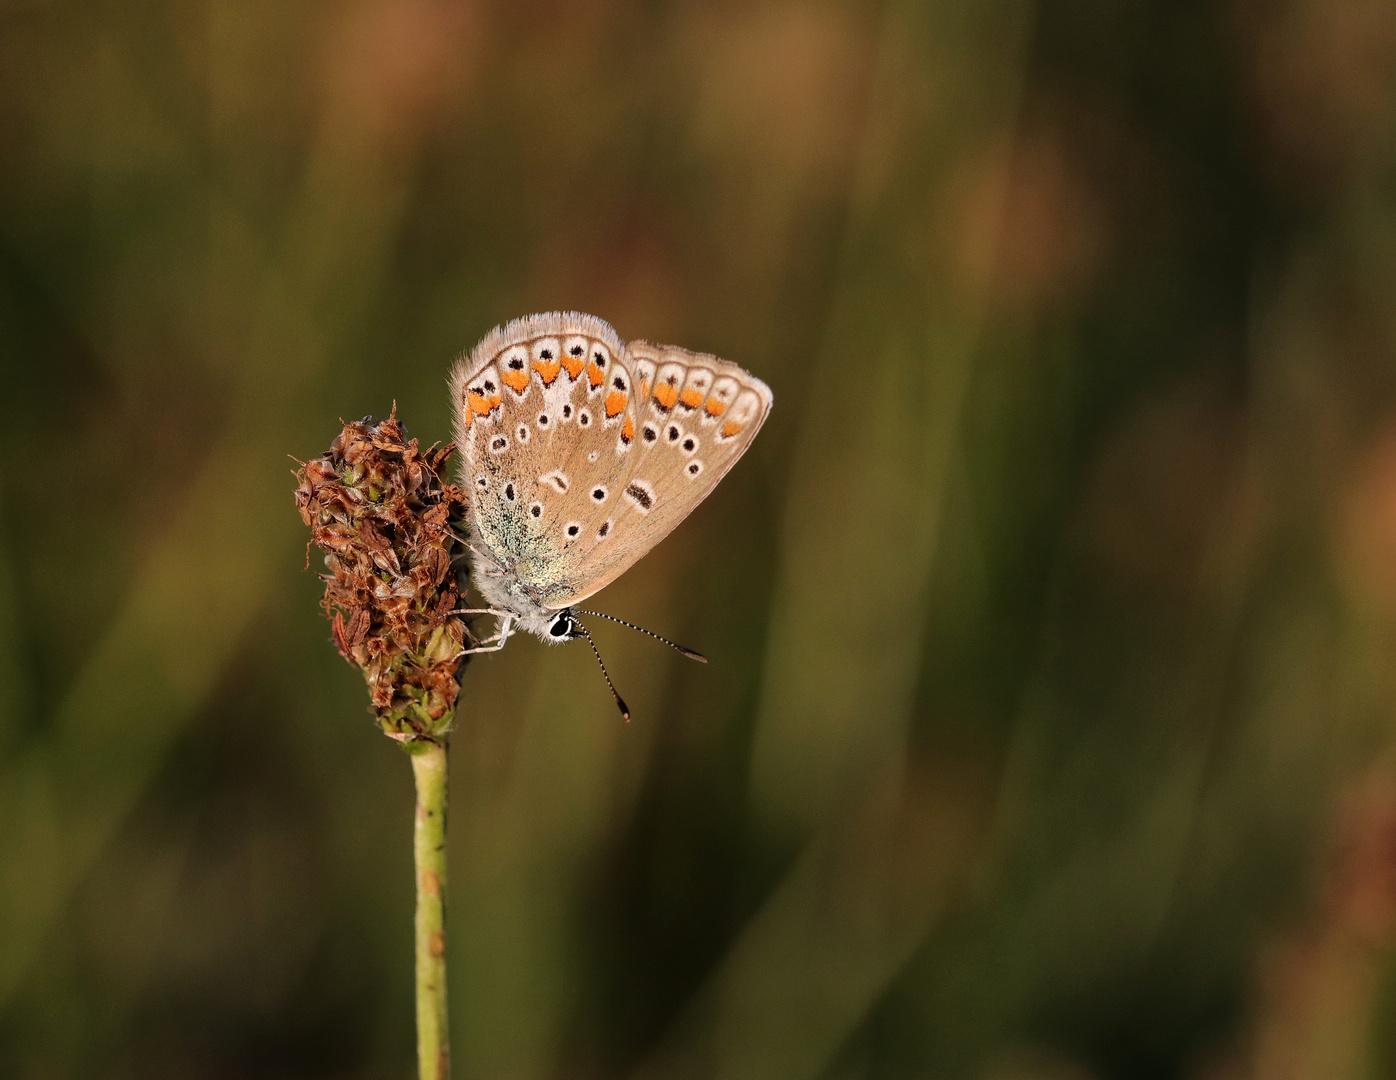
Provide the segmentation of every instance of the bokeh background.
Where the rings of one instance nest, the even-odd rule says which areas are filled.
[[[332,650],[291,495],[293,461],[323,452],[342,418],[398,413],[424,442],[448,437],[447,366],[497,321],[553,307],[595,311],[628,336],[675,342],[735,359],[773,386],[777,407],[753,449],[701,509],[597,603],[710,654],[706,669],[609,623],[595,635],[637,719],[623,726],[587,651],[521,640],[467,668],[452,762],[450,989],[457,1078],[1151,1080],[1396,1078],[1396,4],[1381,0],[0,0],[0,1076],[17,1079],[400,1078],[412,1072],[410,768],[372,724],[361,679]]]

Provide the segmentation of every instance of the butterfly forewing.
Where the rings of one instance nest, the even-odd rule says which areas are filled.
[[[664,538],[705,498],[746,449],[768,413],[772,397],[766,385],[733,364],[705,354],[638,341],[627,346],[632,360],[634,438],[624,456],[626,469],[612,528],[605,539],[584,552],[575,576],[579,583],[578,592],[561,600],[564,605],[576,603],[610,583]]]
[[[671,531],[710,491],[745,450],[769,411],[772,396],[764,384],[731,363],[682,349],[639,342],[626,346],[605,321],[578,313],[552,313],[519,319],[490,333],[452,375],[458,444],[462,447],[462,483],[472,491],[472,542],[546,607],[559,609],[585,598],[615,579]]]

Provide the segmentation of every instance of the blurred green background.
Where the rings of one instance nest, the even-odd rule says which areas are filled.
[[[753,449],[698,512],[596,603],[710,655],[706,669],[609,623],[595,634],[636,722],[621,725],[588,651],[521,640],[467,668],[452,758],[450,984],[456,1077],[789,1080],[882,1078],[1286,1080],[1396,1077],[1396,8],[1389,0],[722,0],[0,0],[0,532],[0,1078],[389,1078],[412,1072],[410,768],[371,723],[363,681],[332,649],[292,498],[292,461],[323,452],[342,418],[398,413],[424,442],[448,437],[447,366],[498,321],[556,307],[592,311],[634,336],[720,353],[768,381],[777,406]]]

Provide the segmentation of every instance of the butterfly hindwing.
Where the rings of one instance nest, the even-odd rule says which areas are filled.
[[[462,482],[471,492],[471,543],[487,551],[498,568],[520,581],[541,604],[554,595],[575,592],[575,571],[583,547],[607,535],[606,505],[620,478],[624,459],[613,449],[633,428],[627,413],[632,390],[624,346],[604,321],[576,313],[552,313],[518,320],[489,334],[452,375],[457,441],[462,448]]]

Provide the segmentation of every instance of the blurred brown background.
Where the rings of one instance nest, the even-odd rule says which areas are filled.
[[[363,683],[330,646],[292,497],[291,460],[323,451],[343,418],[398,413],[426,442],[448,436],[447,366],[499,320],[562,306],[596,312],[621,332],[726,355],[770,382],[778,404],[755,446],[701,510],[596,602],[710,654],[706,669],[607,623],[595,633],[637,720],[621,725],[587,650],[520,640],[467,670],[453,755],[450,951],[455,1076],[477,1078],[1147,1080],[1396,1077],[1396,10],[1390,0],[894,0],[706,2],[699,0],[0,0],[0,993],[0,1078],[390,1078],[412,1070],[410,769],[369,720]]]

